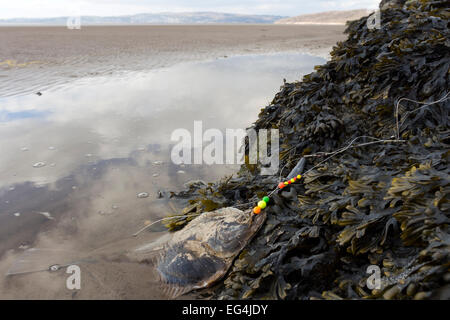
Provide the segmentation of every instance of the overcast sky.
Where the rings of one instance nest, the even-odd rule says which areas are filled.
[[[82,15],[110,16],[143,13],[172,12],[209,11],[252,14],[265,14],[289,16],[294,16],[302,14],[333,10],[342,10],[366,8],[373,9],[377,7],[380,0],[338,0],[334,1],[326,0],[0,0],[0,19],[22,17],[51,17],[76,15],[78,10]]]

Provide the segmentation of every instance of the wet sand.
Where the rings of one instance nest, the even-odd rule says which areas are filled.
[[[285,52],[302,52],[325,57],[336,42],[344,39],[344,26],[290,25],[210,25],[206,26],[144,26],[84,27],[80,30],[71,30],[60,27],[0,27],[0,80],[5,80],[0,82],[0,96],[43,90],[47,89],[74,79],[90,76],[115,74],[126,71],[139,71],[166,67],[181,62],[221,58],[239,54],[255,54]]]
[[[130,260],[126,254],[143,245],[156,241],[167,232],[162,228],[143,233],[139,238],[130,237],[148,221],[179,212],[186,203],[169,200],[168,190],[180,190],[187,181],[200,179],[211,181],[237,171],[234,166],[175,166],[170,161],[170,133],[177,128],[192,130],[193,120],[203,120],[206,128],[245,128],[255,120],[260,108],[268,104],[286,77],[291,82],[312,71],[314,65],[324,63],[322,58],[298,55],[277,55],[278,52],[310,52],[324,56],[335,42],[344,37],[340,26],[260,26],[204,26],[86,27],[79,31],[60,28],[0,28],[0,150],[0,299],[164,299],[152,265]],[[2,277],[11,270],[31,271],[48,267],[52,263],[67,264],[79,262],[82,269],[82,290],[72,292],[64,286],[68,276],[63,269],[54,273],[43,272],[11,277]],[[14,268],[26,248],[49,249],[34,257],[26,269]],[[136,196],[141,192],[148,192],[150,197],[141,199]],[[159,190],[167,192],[161,200],[156,196]],[[34,95],[37,90],[44,92],[42,96]]]

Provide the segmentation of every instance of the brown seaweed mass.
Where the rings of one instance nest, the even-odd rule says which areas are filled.
[[[358,299],[362,298],[399,299],[450,298],[449,170],[450,142],[449,118],[450,104],[449,99],[429,106],[403,100],[398,113],[402,143],[383,143],[348,149],[306,174],[303,183],[294,184],[273,195],[266,224],[235,261],[223,284],[217,288],[214,297],[222,299]],[[302,156],[334,151],[358,136],[369,136],[381,139],[396,138],[395,104],[402,96],[417,101],[436,101],[447,95],[449,88],[450,46],[449,11],[446,1],[407,1],[404,6],[387,8],[381,12],[381,29],[368,30],[366,17],[348,24],[348,39],[333,48],[331,60],[298,82],[285,84],[269,106],[262,109],[254,129],[276,128],[280,130],[280,152],[282,175],[286,175]],[[244,165],[238,175],[215,184],[195,184],[189,191],[177,195],[189,197],[191,206],[198,212],[255,201],[276,186],[279,177],[260,177],[258,167]],[[370,264],[381,268],[382,288],[370,290],[366,284]],[[323,161],[324,157],[309,157],[306,170]],[[177,228],[186,223],[186,218],[171,224],[170,228]],[[371,142],[363,137],[360,142]]]

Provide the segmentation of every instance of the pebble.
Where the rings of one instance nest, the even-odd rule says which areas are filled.
[[[36,168],[40,168],[46,166],[46,163],[44,162],[38,162],[34,164],[33,167]]]
[[[35,212],[42,215],[48,219],[50,220],[54,220],[54,219],[50,214],[49,212]]]
[[[149,194],[147,192],[144,192],[140,193],[136,196],[139,198],[145,198],[149,197]]]

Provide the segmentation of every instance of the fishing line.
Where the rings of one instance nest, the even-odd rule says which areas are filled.
[[[301,156],[304,158],[315,158],[327,156],[328,157],[306,171],[302,175],[306,175],[320,166],[324,163],[332,159],[338,155],[347,151],[352,147],[354,148],[366,146],[383,143],[404,143],[408,141],[400,139],[400,129],[409,114],[410,114],[424,108],[444,101],[448,99],[450,92],[449,92],[439,100],[431,102],[421,102],[407,98],[402,98],[397,101],[394,115],[396,124],[396,128],[394,130],[394,136],[390,139],[381,139],[374,137],[365,135],[359,136],[353,139],[344,147],[339,148],[331,152],[320,152],[310,155]],[[399,123],[399,107],[402,101],[407,101],[423,105],[423,106],[407,112],[404,117],[401,123]],[[135,237],[153,225],[159,222],[170,219],[182,217],[192,217],[202,215],[200,214],[194,214],[192,215],[184,215],[168,217],[160,219],[147,226],[146,226],[133,235]],[[255,202],[254,200],[245,203],[233,205],[235,207],[245,207]],[[273,195],[281,187],[276,187],[263,198],[267,198]],[[356,144],[354,143],[362,138],[374,140],[373,141]],[[279,180],[281,183],[281,177],[283,170],[288,166],[288,162],[280,169]],[[265,203],[264,205],[261,200],[258,205],[262,203],[263,207],[259,209],[265,209]],[[287,151],[289,152],[294,148],[292,148]],[[292,182],[296,181],[295,177]],[[397,139],[391,139],[395,137]]]
[[[444,101],[448,99],[450,97],[448,97],[450,93],[449,91],[445,96],[438,100],[433,102],[421,102],[407,98],[403,98],[399,99],[396,105],[395,112],[396,127],[396,131],[397,139],[399,139],[400,132],[400,128],[403,124],[409,114],[419,110],[428,106],[430,106]],[[411,111],[407,112],[406,113],[403,120],[402,121],[401,125],[399,125],[399,118],[398,120],[399,112],[399,108],[401,101],[407,101],[423,105],[425,106],[423,106]]]
[[[138,235],[152,226],[158,223],[163,221],[172,219],[177,218],[186,218],[193,217],[201,215],[201,213],[197,214],[183,215],[180,215],[174,216],[162,218],[157,220],[150,224],[144,227],[138,231],[134,234],[133,233],[133,237],[137,237]]]
[[[353,146],[354,148],[359,147],[382,143],[404,143],[408,141],[400,139],[400,127],[402,126],[408,115],[423,108],[442,102],[448,99],[450,92],[448,92],[445,96],[440,99],[436,101],[430,102],[421,102],[407,98],[402,98],[398,100],[395,109],[395,113],[394,115],[396,123],[396,131],[394,128],[394,136],[392,137],[397,137],[397,139],[380,139],[370,136],[359,136],[355,138],[347,145],[332,152],[324,153],[326,152],[321,152],[311,155],[306,155],[302,157],[306,158],[318,157],[329,156],[312,167],[302,174],[305,175],[322,165],[324,163],[338,155],[346,151]],[[423,104],[423,106],[410,111],[404,114],[404,118],[400,125],[399,123],[398,114],[399,106],[402,101],[407,101],[419,104]],[[356,145],[352,145],[358,140],[364,138],[375,140],[374,141],[362,143]],[[269,193],[267,197],[269,197],[281,188],[277,187]],[[247,202],[247,203],[235,205],[240,207],[247,206],[253,202]],[[282,170],[286,167],[288,163],[286,163],[281,169],[279,181],[281,181]],[[292,148],[288,150],[289,152]]]

